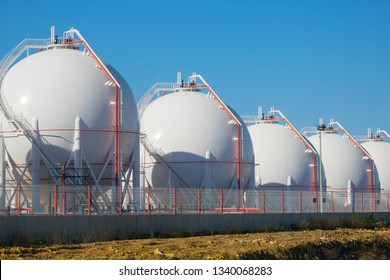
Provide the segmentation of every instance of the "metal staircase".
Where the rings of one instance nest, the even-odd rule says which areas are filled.
[[[17,46],[12,50],[1,60],[0,65],[0,109],[3,114],[11,125],[13,126],[15,131],[20,130],[25,135],[27,139],[37,147],[42,158],[42,159],[49,168],[54,168],[56,164],[52,162],[50,158],[45,151],[44,146],[48,147],[52,145],[42,136],[35,138],[35,131],[31,125],[22,115],[18,115],[13,112],[1,90],[2,81],[8,69],[25,51],[29,52],[30,49],[47,49],[50,44],[50,39],[25,39]]]
[[[145,134],[144,137],[141,137],[141,142],[149,154],[158,162],[160,162],[170,170],[172,174],[179,182],[183,187],[189,188],[189,186],[181,176],[171,166],[164,158],[165,155],[163,151],[160,149],[155,148]],[[138,103],[139,112],[140,118],[150,101],[162,92],[166,92],[171,91],[171,93],[174,89],[179,87],[179,83],[157,83],[152,86]]]
[[[163,153],[161,149],[156,149],[148,139],[146,136],[145,137],[141,137],[141,141],[143,145],[149,154],[158,162],[160,162],[169,169],[182,186],[185,187],[189,188],[190,187],[185,181],[175,170],[175,169],[170,166],[169,162],[167,162],[164,158],[165,154]]]

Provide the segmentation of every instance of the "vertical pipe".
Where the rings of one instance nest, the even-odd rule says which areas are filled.
[[[172,202],[174,202],[173,209],[174,207],[174,212],[173,212],[175,216],[177,213],[177,198],[176,187],[174,187],[174,194],[173,192],[174,197],[174,201]]]
[[[54,200],[53,198],[54,202],[54,209],[53,213],[55,217],[57,214],[57,186],[58,185],[54,184]]]
[[[117,84],[115,87],[115,180],[116,190],[116,194],[118,194],[119,180],[119,168],[120,170],[119,161],[119,112],[119,88]]]
[[[3,136],[3,130],[1,120],[0,122],[0,209],[5,209],[6,201],[6,170],[5,151],[5,144]]]
[[[141,185],[140,180],[140,134],[138,133],[137,132],[136,137],[135,146],[133,152],[133,201],[133,205],[134,205],[138,208],[140,208],[141,201],[140,194]],[[138,132],[139,130],[139,124],[138,126]]]
[[[88,216],[92,215],[91,214],[91,187],[89,183],[88,185],[88,195],[87,210]]]
[[[316,196],[317,190],[317,174],[318,170],[317,157],[316,153],[313,150],[313,158],[314,166],[313,170],[314,168],[313,175],[313,187],[315,196]]]
[[[373,184],[374,182],[373,175],[374,169],[373,171],[374,167],[373,164],[373,160],[374,159],[370,158],[370,177],[369,184],[370,192],[373,192],[373,186],[374,188]]]
[[[74,162],[73,162],[75,170],[80,176],[83,176],[82,164],[81,147],[81,130],[80,132],[81,124],[81,119],[78,115],[75,119],[74,139],[73,146],[73,158]],[[74,199],[75,203],[74,204],[74,209],[76,209],[76,199]],[[80,184],[84,183],[82,179],[81,180]]]
[[[320,193],[319,199],[320,201],[320,210],[321,214],[323,212],[322,195],[323,187],[322,170],[322,130],[320,130],[319,133],[319,139],[320,157],[320,171],[319,169],[320,175],[319,177],[320,183],[319,189]],[[317,213],[318,211],[318,200],[316,205],[317,209]]]
[[[18,216],[22,215],[21,214],[21,186],[19,182],[17,188],[18,186]]]
[[[119,215],[122,215],[123,201],[123,191],[121,187],[119,187],[119,193],[120,191],[119,196]]]
[[[300,189],[299,194],[299,213],[302,213],[302,192]]]
[[[65,205],[66,207],[65,196],[66,196],[65,189],[65,176],[66,176],[65,172],[65,167],[63,166],[61,170],[62,175],[61,184],[61,191],[62,189],[61,199],[62,215],[64,215],[66,214]]]
[[[66,186],[62,185],[62,215],[66,215],[66,202],[65,198],[66,196],[65,187]]]
[[[147,204],[148,202],[147,208],[147,212],[149,216],[151,213],[151,209],[150,194],[150,185],[148,185],[147,194]]]
[[[200,187],[198,187],[198,191],[197,208],[198,215],[200,215],[201,211],[201,196]]]
[[[220,214],[223,214],[223,190],[220,186]]]
[[[242,137],[241,130],[242,128],[240,124],[238,123],[237,122],[238,136],[238,160],[237,167],[238,185],[238,189],[242,188],[241,187],[241,153]]]
[[[227,106],[226,106],[215,92],[206,82],[200,75],[196,75],[197,77],[201,79],[204,84],[203,86],[205,86],[209,91],[216,99],[218,103],[222,106],[232,120],[234,120],[237,126],[237,144],[238,150],[237,173],[238,179],[237,177],[238,189],[242,188],[241,187],[241,156],[242,150],[241,152],[242,138],[241,131],[242,127],[240,122],[234,115]]]
[[[331,191],[331,206],[332,212],[333,214],[335,210],[334,207],[334,200],[333,191]]]
[[[262,193],[262,213],[265,214],[265,193],[263,188]]]
[[[81,125],[81,119],[78,115],[75,119],[74,141],[73,146],[73,150],[74,166],[76,170],[82,168],[81,146],[81,131],[80,133]]]
[[[245,196],[244,187],[243,189],[242,187],[242,213],[245,213],[245,198],[244,200]]]

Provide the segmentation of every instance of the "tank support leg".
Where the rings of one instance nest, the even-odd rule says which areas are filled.
[[[32,145],[32,171],[31,169],[32,177],[32,205],[33,213],[36,213],[41,211],[40,202],[40,155],[39,151],[37,147],[33,142]],[[34,129],[33,136],[35,142],[36,142],[40,141],[39,136],[40,138],[39,131],[39,124],[38,120],[35,116],[32,121],[33,131]]]

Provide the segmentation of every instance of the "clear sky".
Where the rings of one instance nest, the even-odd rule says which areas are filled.
[[[321,116],[327,122],[331,117],[338,121],[353,135],[366,133],[368,127],[390,130],[390,0],[304,0],[300,1],[258,0],[192,0],[171,0],[83,1],[1,0],[0,5],[0,58],[4,57],[12,48],[25,38],[50,38],[50,26],[55,25],[58,35],[73,26],[80,31],[101,58],[115,67],[130,84],[137,100],[157,81],[166,82],[176,82],[176,72],[180,70],[185,78],[193,72],[201,74],[227,104],[234,108],[240,115],[255,115],[260,104],[266,112],[271,105],[282,111],[298,129],[316,124]]]

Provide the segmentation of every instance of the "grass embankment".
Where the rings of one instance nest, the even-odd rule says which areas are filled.
[[[9,259],[75,259],[79,260],[86,259],[118,259],[200,259],[205,260],[214,259],[390,259],[390,228],[370,229],[352,229],[340,228],[335,230],[308,230],[271,232],[240,234],[228,234],[175,238],[154,238],[74,244],[46,245],[14,246],[0,248],[0,256],[2,260]]]

